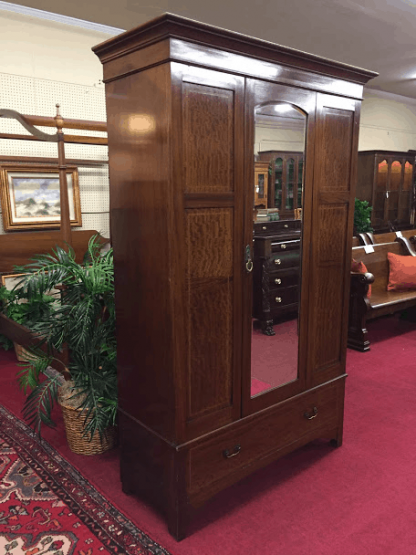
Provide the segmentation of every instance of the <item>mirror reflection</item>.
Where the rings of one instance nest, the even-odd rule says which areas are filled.
[[[255,114],[253,236],[254,267],[253,272],[253,309],[252,332],[251,397],[298,379],[298,314],[300,294],[302,210],[305,155],[306,115],[294,105],[283,103],[274,103],[257,107]]]

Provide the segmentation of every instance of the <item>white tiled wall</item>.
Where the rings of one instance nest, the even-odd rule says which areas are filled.
[[[15,110],[23,114],[54,117],[56,113],[55,104],[61,104],[61,113],[64,118],[106,121],[104,85],[89,86],[0,73],[0,108]],[[95,229],[109,238],[109,189],[108,166],[105,164],[97,167],[78,167],[79,175],[82,221],[82,227],[76,229]],[[0,155],[9,156],[57,157],[57,143],[31,141],[15,141],[0,139]],[[65,144],[66,157],[70,158],[103,161],[108,159],[107,146]],[[29,134],[18,122],[0,117],[0,132],[10,133]],[[77,134],[105,136],[105,133],[71,130],[63,130],[70,134]],[[38,128],[49,134],[55,133],[54,128]],[[4,234],[3,225],[0,221],[0,234]]]

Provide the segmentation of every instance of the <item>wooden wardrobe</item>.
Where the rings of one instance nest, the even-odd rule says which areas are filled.
[[[168,14],[93,48],[103,64],[106,87],[111,193],[111,232],[115,258],[121,453],[121,475],[124,490],[145,498],[165,512],[171,534],[178,539],[184,538],[191,513],[216,493],[281,456],[317,438],[328,438],[340,446],[342,441],[349,282],[356,172],[359,114],[363,85],[376,74]],[[254,172],[254,113],[260,106],[284,102],[305,115],[306,126],[299,317],[296,377],[289,382],[253,396],[251,371]],[[279,364],[279,347],[276,343],[276,368]]]

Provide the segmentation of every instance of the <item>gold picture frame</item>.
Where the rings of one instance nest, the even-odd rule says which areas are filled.
[[[1,204],[4,230],[9,231],[51,229],[60,228],[59,187],[59,171],[56,165],[46,164],[39,164],[1,163],[0,168],[0,200]],[[82,222],[79,187],[78,170],[77,166],[67,166],[67,176],[71,227],[80,227]]]
[[[21,279],[25,274],[17,273],[13,274],[1,274],[0,277],[0,285],[6,287],[7,290],[11,290],[18,284]]]
[[[23,273],[11,273],[9,274],[0,274],[0,286],[4,286],[9,291],[13,290],[16,285],[20,282],[22,278],[28,275]],[[61,290],[57,287],[53,287],[52,289],[46,292],[46,294],[52,296],[56,298],[60,298],[61,294]],[[21,300],[17,302],[27,302]]]

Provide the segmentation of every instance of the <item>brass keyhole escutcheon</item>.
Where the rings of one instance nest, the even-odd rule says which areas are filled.
[[[281,260],[279,259],[275,259],[274,261],[275,265],[279,265],[281,264]]]
[[[282,298],[280,297],[276,297],[275,300],[277,303],[281,303],[282,302]]]
[[[246,245],[245,252],[245,266],[247,273],[251,273],[253,269],[254,265],[251,256],[250,246],[248,245]]]
[[[279,278],[277,278],[273,281],[275,281],[275,284],[280,285],[281,283],[281,279]]]

